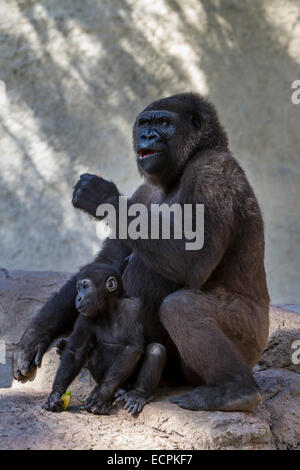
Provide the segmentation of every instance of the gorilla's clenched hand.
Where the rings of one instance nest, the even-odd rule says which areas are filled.
[[[114,183],[106,180],[99,176],[86,173],[81,175],[79,180],[75,186],[74,189],[72,201],[74,207],[81,209],[93,216],[96,217],[96,212],[99,205],[106,203],[113,203],[114,200],[119,197],[119,191]]]
[[[37,366],[40,367],[43,355],[47,350],[51,342],[51,338],[44,334],[39,335],[38,329],[35,333],[30,327],[25,333],[18,344],[14,354],[13,365],[13,374],[15,379],[19,381],[26,381],[32,376]]]

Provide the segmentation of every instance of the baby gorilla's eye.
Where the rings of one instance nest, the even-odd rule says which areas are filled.
[[[77,283],[77,290],[79,291],[81,289],[88,289],[90,286],[90,282],[87,278],[86,280],[82,280]]]
[[[113,276],[111,276],[107,279],[106,284],[106,288],[108,291],[109,292],[113,292],[117,290],[118,284],[116,278]]]

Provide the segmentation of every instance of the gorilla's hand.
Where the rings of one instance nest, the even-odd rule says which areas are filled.
[[[72,202],[75,207],[85,211],[95,217],[96,217],[96,211],[98,206],[104,203],[113,203],[114,199],[119,197],[119,192],[115,184],[100,177],[99,176],[86,173],[80,176],[80,179],[75,186],[74,189]]]
[[[43,408],[48,411],[56,412],[64,410],[63,409],[63,402],[60,395],[56,392],[52,392],[48,398],[47,402],[43,405]]]
[[[21,340],[18,344],[13,359],[13,374],[15,379],[19,381],[26,381],[31,377],[37,366],[39,367],[41,364],[42,358],[44,354],[47,350],[51,340],[44,335],[39,339],[34,333],[30,331],[26,331]]]
[[[87,411],[96,415],[105,415],[109,414],[110,410],[112,409],[112,405],[110,400],[108,400],[103,397],[102,397],[100,393],[95,393],[95,388],[86,400],[85,399],[84,405],[84,409]]]

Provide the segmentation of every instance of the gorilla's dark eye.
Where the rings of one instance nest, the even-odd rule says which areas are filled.
[[[200,129],[201,126],[199,118],[195,116],[192,116],[192,123],[195,129],[198,129],[196,130]]]
[[[165,119],[161,119],[158,121],[160,126],[164,127],[168,127],[169,124],[167,120]]]
[[[117,279],[113,276],[111,276],[107,279],[106,284],[106,288],[108,291],[109,292],[113,292],[117,290],[118,286]]]

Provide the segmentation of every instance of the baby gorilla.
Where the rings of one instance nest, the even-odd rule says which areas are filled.
[[[140,412],[145,404],[152,398],[155,390],[159,383],[166,359],[166,352],[164,346],[155,342],[145,347],[143,314],[139,299],[122,297],[123,291],[120,277],[111,267],[104,264],[99,264],[91,269],[87,268],[81,271],[77,280],[77,287],[76,308],[80,314],[75,324],[73,332],[67,342],[59,342],[59,349],[62,350],[61,361],[53,386],[52,391],[44,407],[47,411],[60,411],[64,408],[61,397],[86,363],[97,385],[85,402],[84,407],[87,411],[96,414],[107,414],[111,408],[115,393],[118,401],[125,401],[124,408],[133,414]],[[140,365],[136,381],[133,389],[126,391],[118,388],[128,385],[128,380]]]

